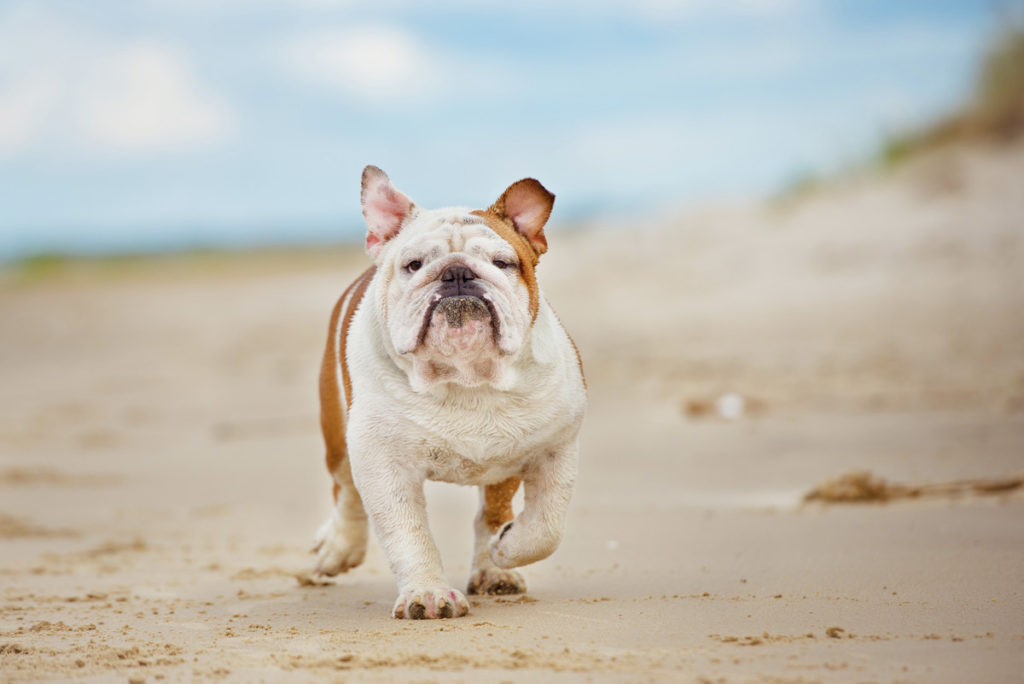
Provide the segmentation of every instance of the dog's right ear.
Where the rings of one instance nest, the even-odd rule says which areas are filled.
[[[538,258],[547,251],[548,245],[543,229],[551,213],[555,197],[538,181],[532,178],[526,178],[510,185],[497,201],[487,211],[510,224],[527,240]]]
[[[405,221],[414,213],[415,205],[412,200],[393,186],[388,176],[378,167],[370,165],[365,167],[362,174],[361,202],[363,215],[367,225],[366,250],[369,256],[376,261],[381,250],[386,242],[397,235]]]

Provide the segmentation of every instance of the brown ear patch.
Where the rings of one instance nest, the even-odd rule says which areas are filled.
[[[488,209],[487,211],[477,210],[470,212],[485,219],[486,224],[502,239],[511,245],[515,251],[520,265],[520,275],[527,287],[529,294],[529,307],[531,320],[535,320],[539,307],[539,291],[535,274],[535,268],[539,259],[539,255],[531,245],[528,240],[511,225]]]
[[[487,211],[512,225],[514,229],[525,237],[538,256],[547,251],[547,240],[542,229],[550,216],[555,198],[540,182],[532,178],[526,178],[513,183],[505,191]]]

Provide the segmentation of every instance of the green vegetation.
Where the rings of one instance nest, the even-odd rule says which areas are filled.
[[[803,171],[793,176],[786,184],[770,198],[773,206],[779,209],[785,209],[797,204],[802,200],[817,193],[829,180],[825,175],[808,171]]]
[[[69,259],[66,255],[59,253],[44,252],[27,256],[19,260],[16,265],[17,269],[26,277],[32,277],[49,275],[60,271],[68,265]]]

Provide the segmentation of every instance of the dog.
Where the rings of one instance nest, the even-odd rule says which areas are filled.
[[[335,506],[316,536],[314,574],[329,577],[358,566],[366,556],[368,518],[399,585],[392,616],[413,619],[459,617],[468,613],[467,597],[445,580],[439,554],[428,527],[422,483],[432,480],[480,487],[480,509],[474,520],[475,543],[467,594],[515,594],[527,591],[518,567],[549,557],[560,542],[578,468],[578,436],[587,400],[583,368],[577,349],[538,287],[535,269],[548,244],[543,231],[555,199],[536,179],[523,179],[511,185],[489,209],[449,208],[426,210],[417,206],[377,167],[367,166],[362,174],[361,205],[367,228],[365,247],[374,264],[346,290],[333,309],[320,377],[321,423]],[[515,517],[511,502],[521,482],[524,487],[524,507]]]

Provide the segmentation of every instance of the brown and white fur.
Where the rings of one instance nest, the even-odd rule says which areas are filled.
[[[543,230],[555,198],[533,178],[513,183],[489,209],[421,209],[395,188],[383,171],[369,165],[362,174],[362,209],[367,224],[366,249],[375,263],[344,292],[333,311],[320,378],[321,420],[328,469],[333,478],[334,510],[317,534],[315,573],[331,576],[359,565],[365,557],[368,516],[397,581],[399,594],[392,613],[397,618],[457,617],[469,612],[465,596],[445,580],[439,555],[428,527],[422,483],[428,479],[480,487],[480,509],[475,521],[475,548],[468,588],[470,594],[523,593],[527,586],[516,568],[548,557],[559,544],[577,470],[577,437],[585,406],[585,383],[577,350],[536,284],[535,267],[548,246]],[[521,481],[524,485],[524,509],[513,519],[512,499]]]

